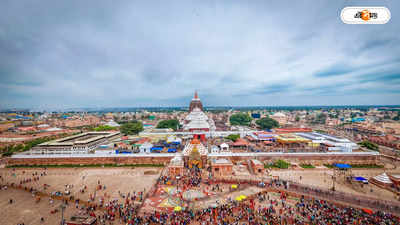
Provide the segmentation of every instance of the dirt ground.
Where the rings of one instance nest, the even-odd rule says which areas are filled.
[[[99,201],[100,197],[104,197],[105,202],[116,199],[123,203],[122,196],[130,193],[143,191],[146,193],[153,186],[161,171],[161,168],[137,168],[133,169],[129,168],[76,168],[55,168],[46,170],[42,169],[0,169],[0,183],[3,185],[14,183],[19,185],[21,181],[35,177],[39,177],[39,181],[33,181],[22,184],[25,187],[32,187],[43,193],[50,194],[57,191],[64,193],[67,189],[74,198],[88,201],[91,194],[93,196],[96,189],[96,202]],[[53,204],[50,204],[50,197],[42,197],[39,203],[35,203],[35,198],[27,191],[14,189],[9,187],[7,190],[0,190],[0,225],[15,225],[23,222],[27,225],[58,224],[61,219],[61,212],[53,214],[49,212],[61,205],[61,201],[54,200]],[[69,219],[72,215],[76,215],[79,211],[74,204],[70,204],[65,211],[65,218]],[[97,190],[98,182],[107,188],[101,190]],[[80,190],[86,186],[85,192],[81,194]],[[43,222],[39,221],[42,216],[46,220]],[[9,204],[11,198],[15,203]],[[44,184],[49,186],[45,189]]]
[[[281,179],[290,180],[301,183],[327,189],[332,188],[333,183],[332,179],[333,171],[331,170],[321,170],[306,169],[302,170],[272,170],[271,175],[275,176],[279,176]],[[397,199],[396,195],[392,192],[381,188],[373,184],[369,184],[363,185],[355,182],[351,185],[344,181],[344,177],[342,176],[336,180],[335,185],[335,189],[338,191],[350,193],[358,194],[381,199],[389,200],[393,200]],[[380,169],[352,169],[352,176],[362,176],[368,179],[383,173],[384,172],[400,173],[399,169],[394,170]]]
[[[57,208],[61,205],[61,201],[54,200],[53,204],[50,204],[49,198],[45,197],[40,200],[40,202],[36,203],[35,198],[28,192],[22,190],[18,190],[10,188],[6,190],[0,190],[0,224],[5,225],[16,225],[22,223],[29,225],[52,225],[59,224],[61,220],[61,211],[53,214],[49,212]],[[79,213],[79,210],[75,208],[71,203],[65,210],[64,218],[70,218],[71,216]],[[12,198],[13,202],[11,205],[8,201]],[[43,216],[44,222],[39,221]]]
[[[56,168],[52,169],[17,169],[14,171],[11,169],[1,169],[0,174],[3,179],[2,184],[9,184],[14,183],[18,185],[24,179],[33,178],[32,174],[37,173],[35,177],[39,177],[39,181],[34,181],[23,184],[24,186],[31,187],[41,192],[50,194],[50,193],[58,191],[63,193],[66,191],[70,191],[70,195],[85,201],[89,200],[89,196],[94,194],[96,192],[96,196],[106,196],[110,199],[118,199],[122,200],[121,195],[127,195],[128,192],[138,192],[143,191],[146,193],[153,185],[161,172],[161,168],[137,168],[133,169],[129,168]],[[102,190],[96,190],[98,183],[102,186]],[[79,192],[86,186],[84,193]],[[46,172],[46,175],[40,177],[40,174]],[[44,184],[49,185],[45,190]]]
[[[3,185],[14,183],[18,185],[24,180],[35,177],[39,177],[39,181],[33,181],[22,184],[25,187],[32,187],[42,192],[49,194],[56,191],[64,193],[66,190],[71,192],[71,195],[85,201],[89,200],[89,196],[96,192],[96,203],[100,197],[104,197],[105,202],[116,199],[123,203],[123,196],[129,193],[138,192],[142,191],[147,192],[154,185],[162,170],[158,168],[76,168],[26,169],[3,169],[0,169],[0,183]],[[15,225],[23,222],[28,225],[57,224],[61,217],[61,213],[50,214],[50,211],[60,206],[61,202],[56,200],[51,205],[48,197],[43,197],[39,203],[35,203],[35,198],[28,191],[18,190],[8,188],[8,190],[0,190],[0,225]],[[274,170],[269,174],[284,179],[324,188],[332,188],[332,170],[307,169],[301,170]],[[336,190],[345,192],[358,194],[390,200],[394,200],[394,194],[388,191],[382,189],[372,184],[364,185],[350,185],[344,182],[343,178],[339,178],[336,183]],[[224,203],[228,197],[233,198],[240,194],[251,195],[260,191],[259,188],[250,187],[241,191],[228,194],[223,193],[215,196],[204,201],[196,201],[195,208],[203,208],[215,203]],[[395,170],[379,169],[354,169],[351,173],[355,176],[362,176],[369,178],[380,174],[384,172],[391,172],[400,173],[399,169]],[[69,218],[79,212],[72,203],[65,211],[65,218]],[[249,177],[248,171],[240,170],[242,172],[236,176]],[[96,190],[99,182],[102,187],[102,190]],[[45,220],[43,223],[39,221],[42,216]],[[81,194],[81,190],[86,186],[85,192]],[[14,200],[14,204],[9,204],[10,199]],[[228,187],[223,184],[224,191]],[[45,190],[44,183],[48,186]],[[113,223],[118,225],[118,220]],[[234,169],[239,171],[239,167]]]

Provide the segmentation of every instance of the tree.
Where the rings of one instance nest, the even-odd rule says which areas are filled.
[[[164,120],[160,121],[157,125],[157,128],[170,128],[174,130],[178,130],[177,129],[179,126],[179,121],[175,119],[172,119],[168,120]]]
[[[393,120],[398,121],[400,120],[400,111],[396,114],[398,115],[394,117]]]
[[[23,151],[27,151],[31,149],[33,147],[37,146],[37,145],[48,141],[53,140],[57,138],[57,136],[52,136],[54,137],[48,137],[38,138],[27,142],[23,145],[21,144],[17,145],[13,145],[8,147],[3,148],[2,152],[3,152],[2,156],[10,156],[15,152]],[[63,136],[68,136],[66,135],[60,135]]]
[[[233,125],[249,126],[252,119],[248,114],[244,113],[236,113],[231,116],[229,120],[230,120],[230,124]]]
[[[241,136],[238,134],[231,134],[227,136],[226,139],[232,140],[234,142]]]
[[[277,127],[279,127],[279,123],[275,120],[269,117],[265,117],[263,118],[262,118],[256,121],[256,124],[262,129],[271,129]]]
[[[279,160],[277,161],[276,161],[274,165],[278,168],[283,169],[288,169],[291,164],[290,163],[283,160]]]
[[[295,121],[298,122],[300,121],[300,117],[297,115],[296,114]]]
[[[139,121],[133,121],[123,124],[120,128],[120,130],[123,134],[128,135],[138,134],[139,132],[143,131],[143,124]]]
[[[316,117],[313,122],[317,124],[325,124],[327,116],[325,116],[327,115],[323,113],[319,113]]]
[[[326,132],[326,131],[318,129],[315,129],[317,130],[313,130],[318,133],[325,134]]]
[[[358,143],[358,144],[363,147],[370,149],[370,150],[379,151],[379,146],[376,144],[366,140],[364,141]]]
[[[338,118],[338,114],[333,113],[329,113],[331,114],[328,114],[329,118]]]
[[[107,125],[102,125],[100,126],[99,126],[95,128],[92,129],[95,131],[107,131],[114,130],[117,128]]]
[[[278,160],[273,163],[266,164],[265,163],[264,168],[273,168],[288,169],[291,164],[290,163],[283,160]]]

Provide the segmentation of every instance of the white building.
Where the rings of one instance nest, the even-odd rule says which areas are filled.
[[[215,126],[215,122],[210,118],[202,111],[198,108],[194,108],[185,118],[184,122],[183,123],[183,129],[187,131],[193,131],[197,130],[208,131],[213,131],[217,128]]]
[[[148,142],[143,143],[139,148],[140,152],[141,153],[149,153],[151,152],[151,148],[154,146],[150,143]]]
[[[354,150],[359,148],[359,146],[355,143],[354,143],[347,139],[319,133],[315,132],[311,132],[313,133],[296,133],[297,135],[310,140],[314,143],[321,143],[329,145],[334,147],[329,147],[328,150],[334,151],[351,152]]]
[[[113,120],[110,120],[110,121],[105,124],[105,125],[113,127],[120,127],[120,125]]]

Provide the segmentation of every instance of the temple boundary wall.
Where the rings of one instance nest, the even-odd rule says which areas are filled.
[[[167,165],[176,154],[141,154],[105,155],[75,154],[73,155],[15,155],[5,160],[7,165],[59,165],[68,164],[79,165],[102,164],[162,164]],[[363,152],[362,154],[356,153],[334,153],[277,153],[251,153],[213,154],[209,154],[207,158],[228,158],[235,163],[252,159],[257,159],[262,162],[271,161],[282,159],[294,163],[314,164],[317,165],[337,163],[362,164],[377,164],[381,156],[380,154],[370,153],[366,154]]]

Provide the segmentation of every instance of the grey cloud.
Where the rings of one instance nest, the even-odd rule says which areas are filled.
[[[334,91],[342,82],[357,83],[367,82],[360,74],[366,74],[372,69],[378,78],[397,73],[391,69],[388,74],[389,63],[399,59],[398,32],[399,18],[393,17],[389,24],[379,26],[349,26],[342,23],[338,17],[341,8],[357,1],[315,1],[311,0],[278,2],[254,1],[210,1],[203,1],[142,1],[3,1],[0,10],[0,107],[79,106],[145,106],[187,105],[195,89],[199,90],[205,105],[311,104],[328,101],[334,104],[353,100],[355,105],[364,102],[357,94],[345,88]],[[371,91],[370,104],[380,104],[379,100],[396,102],[393,95],[400,97],[396,91],[379,91],[390,86],[393,79],[372,79],[368,82],[380,82],[379,89]],[[374,1],[368,3],[386,4],[393,14],[400,9],[399,3],[392,1],[388,2]],[[313,93],[322,95],[309,98]],[[293,102],[293,96],[300,100]]]

